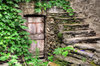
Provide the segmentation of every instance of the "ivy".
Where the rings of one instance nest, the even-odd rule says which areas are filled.
[[[37,58],[33,58],[31,53],[27,50],[30,48],[30,45],[32,42],[28,36],[30,34],[23,29],[27,29],[27,27],[22,25],[22,24],[26,22],[19,14],[21,11],[22,13],[22,11],[18,9],[18,5],[17,3],[25,1],[28,2],[31,0],[0,0],[0,61],[8,61],[9,65],[10,66],[22,66],[22,65],[19,60],[21,60],[21,62],[22,62],[26,65],[30,64],[28,63],[29,61],[33,63],[33,64],[38,62],[39,63],[41,62],[37,56]],[[45,63],[40,64],[42,65]],[[35,43],[37,42],[35,41],[34,41]]]
[[[77,50],[76,50],[71,46],[67,46],[63,48],[59,48],[59,47],[54,50],[53,54],[49,53],[48,53],[50,56],[48,58],[49,61],[54,62],[58,64],[60,64],[60,66],[63,66],[68,65],[69,66],[68,63],[69,62],[61,61],[61,60],[56,58],[55,55],[60,55],[66,57],[70,54],[71,54],[71,51],[77,52]]]
[[[31,62],[34,64],[32,65],[37,65],[39,62],[41,66],[42,65],[46,63],[44,63],[42,64],[40,60],[38,60],[38,57],[34,58],[33,58],[31,53],[28,50],[30,46],[30,45],[32,42],[28,36],[30,34],[23,30],[26,29],[27,29],[27,27],[22,25],[25,21],[26,20],[22,19],[23,18],[19,15],[18,14],[22,12],[22,11],[17,8],[19,7],[18,4],[20,2],[29,2],[33,0],[0,0],[0,61],[8,61],[9,65],[10,66],[22,66],[22,65],[19,61],[19,60],[23,60],[21,61],[26,65],[30,63]],[[59,7],[60,8],[62,7],[68,14],[69,12],[70,17],[71,16],[75,13],[73,13],[73,9],[70,7],[70,3],[69,1],[61,0],[57,0],[53,1],[53,0],[48,1],[48,2],[44,0],[45,1],[39,2],[41,1],[36,0],[37,3],[35,4],[36,6],[35,11],[37,12],[41,12],[42,9],[46,11],[47,9],[52,7],[55,6]],[[66,51],[65,50],[65,48],[61,49],[61,48],[57,49],[56,49],[54,53],[59,54],[63,51]],[[68,54],[68,51],[64,52],[61,54],[65,56],[69,55]],[[37,43],[36,41],[33,42]]]
[[[45,10],[45,11],[49,8],[53,7],[54,6],[58,6],[56,7],[61,8],[65,10],[69,15],[69,16],[73,16],[74,14],[72,7],[70,5],[70,1],[69,0],[65,1],[67,0],[56,0],[52,1],[54,0],[47,1],[43,0],[45,1],[38,1],[37,3],[37,0],[35,6],[36,6],[35,10],[38,14],[39,13],[43,10]]]
[[[76,53],[76,51],[73,47],[69,46],[63,48],[59,48],[55,49],[53,53],[57,55],[61,55],[65,57],[71,52],[69,51],[75,51]]]

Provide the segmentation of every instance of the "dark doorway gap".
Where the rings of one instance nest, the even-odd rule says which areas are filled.
[[[47,17],[45,15],[41,15],[33,14],[26,14],[28,15],[24,15],[24,17]]]

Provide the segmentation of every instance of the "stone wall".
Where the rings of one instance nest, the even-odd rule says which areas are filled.
[[[47,10],[47,13],[46,18],[47,16],[45,23],[45,53],[46,57],[45,55],[46,59],[48,55],[53,53],[54,49],[60,46],[61,46],[59,42],[58,34],[59,32],[59,28],[58,24],[55,20],[54,17],[58,17],[57,16],[62,14],[58,14],[64,11],[63,10],[59,8],[53,7],[52,8]]]
[[[100,28],[99,30],[100,26],[100,0],[71,0],[71,5],[76,13],[78,14],[78,16],[84,17],[87,19],[84,21],[90,24],[90,28],[93,28],[96,32],[98,35],[100,32]]]
[[[47,12],[43,12],[40,14],[36,14],[34,11],[34,2],[30,2],[32,3],[21,3],[19,4],[20,6],[21,11],[22,9],[22,13],[19,14],[23,17],[25,15],[44,15],[44,13],[46,17],[45,20],[45,48],[44,46],[45,54],[46,59],[48,56],[48,54],[52,53],[54,49],[58,47],[58,45],[61,45],[57,42],[58,38],[57,36],[58,30],[58,26],[53,17],[52,13],[58,13],[64,11],[62,9],[58,9],[55,7],[54,7],[50,9],[49,8]]]
[[[83,22],[89,23],[89,27],[94,29],[98,35],[100,32],[100,28],[99,30],[100,25],[99,21],[100,22],[99,16],[100,18],[99,9],[100,11],[99,5],[100,7],[99,2],[99,0],[71,0],[71,5],[75,12],[78,17],[87,18],[83,20],[85,21]],[[59,34],[58,22],[55,21],[54,17],[58,17],[58,16],[63,14],[64,13],[64,17],[65,17],[65,13],[63,11],[64,10],[58,9],[55,7],[52,8],[48,10],[46,15],[44,16],[46,16],[45,23],[45,56],[47,59],[48,53],[52,53],[54,49],[62,45],[63,48],[63,45],[58,42],[59,41],[57,35],[58,32]],[[25,14],[23,15],[28,14],[34,14],[34,12],[32,12],[27,11],[29,9],[24,8],[26,9],[23,9],[22,7],[22,10],[25,11],[25,10],[28,12],[22,14]],[[64,43],[64,47],[66,46],[66,43]],[[27,5],[24,4],[23,6],[25,7]],[[31,8],[31,10],[34,10],[34,8]],[[55,12],[56,16],[53,15]],[[75,59],[72,61],[77,61]],[[63,18],[62,20],[64,20]]]
[[[32,3],[19,3],[19,7],[22,11],[23,12],[19,14],[22,16],[29,14],[34,14],[34,2],[30,2]]]

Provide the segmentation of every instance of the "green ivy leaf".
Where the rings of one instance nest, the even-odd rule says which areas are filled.
[[[41,7],[42,6],[41,2],[37,2],[36,5],[37,6]]]
[[[30,2],[32,0],[25,0],[26,2]]]
[[[16,63],[15,66],[22,66],[20,63]]]
[[[73,12],[73,9],[67,9],[67,11],[68,13]]]
[[[64,48],[67,50],[74,50],[74,48],[72,47],[68,46]]]
[[[73,13],[69,13],[69,16],[73,16],[75,14]]]
[[[28,29],[28,27],[24,26],[19,26],[23,29]]]
[[[65,10],[67,10],[67,8],[65,7],[62,8]]]
[[[10,55],[10,53],[4,54],[2,52],[3,57],[2,55],[0,58],[1,61],[5,61],[5,60],[9,59]]]
[[[63,49],[62,48],[58,48],[54,50],[56,51],[52,52],[57,55],[57,54],[61,54],[63,51]]]
[[[38,8],[34,10],[37,12],[35,13],[40,13],[42,11],[40,10],[42,9]]]
[[[2,14],[0,14],[0,19],[2,16]]]
[[[20,7],[16,4],[14,4],[15,7]]]
[[[46,7],[43,9],[46,10]]]
[[[53,61],[54,56],[53,58],[53,56],[49,56],[48,58],[52,63]]]
[[[66,57],[68,55],[68,51],[66,51],[61,54]]]
[[[62,33],[58,33],[58,37],[61,38],[63,37],[63,34]]]
[[[20,10],[16,10],[16,12],[21,13],[23,12]]]
[[[3,0],[0,0],[0,2],[1,4]]]

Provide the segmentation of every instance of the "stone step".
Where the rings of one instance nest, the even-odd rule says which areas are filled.
[[[82,24],[60,24],[58,25],[68,26],[72,26],[70,27],[77,26],[89,26],[89,24],[85,24],[81,23]]]
[[[54,62],[48,62],[47,66],[60,66],[60,65]]]
[[[55,22],[61,24],[77,24],[84,23],[84,20],[82,19],[78,19],[70,18],[62,19],[64,18],[59,19],[61,18],[57,19],[55,19]]]
[[[77,34],[75,35],[82,34],[86,34],[93,33],[94,34],[95,33],[94,30],[80,30],[76,31],[64,31],[60,33],[67,34],[75,34],[73,35]]]
[[[95,36],[91,37],[83,37],[71,38],[65,38],[63,41],[64,43],[69,44],[82,43],[83,42],[88,43],[86,42],[90,43],[95,42],[98,40],[100,40],[100,36]]]
[[[76,50],[78,51],[74,53],[76,53],[83,56],[90,58],[92,58],[94,54],[93,52],[82,50]]]
[[[47,16],[53,16],[62,17],[60,16],[67,17],[76,17],[77,15],[77,13],[75,11],[73,16],[68,16],[70,15],[66,12],[52,12],[54,13],[49,12],[48,14],[47,12]]]
[[[89,66],[91,66],[90,62],[93,61],[93,63],[94,61],[96,65],[100,65],[100,57],[97,56],[98,55],[100,55],[100,54],[97,54],[95,57],[95,55],[94,53],[92,57],[84,56],[76,54],[73,54],[71,55],[70,56],[81,60],[85,62],[89,62],[87,64],[89,63]],[[90,61],[88,60],[92,60]],[[82,66],[84,66],[83,64]]]
[[[73,17],[75,18],[69,17],[71,18],[65,17],[53,17],[57,20],[76,20],[76,19],[80,20],[87,19],[84,17]]]
[[[75,44],[74,47],[77,47],[83,49],[92,49],[97,50],[95,49],[100,49],[100,44],[92,43],[94,44],[90,43],[91,44],[87,43],[89,44],[84,43],[80,44],[82,43],[78,44]]]
[[[79,59],[83,60],[81,59],[86,58],[84,56],[77,54],[73,53],[69,53],[71,54],[67,55],[75,58]]]
[[[93,31],[95,30],[81,30],[77,31],[66,31],[60,32],[63,34],[63,38],[67,38],[80,37],[84,37],[95,36],[97,34]]]
[[[67,12],[61,12],[59,13],[49,13],[48,12],[47,17],[56,17],[54,16],[63,17],[70,17]]]
[[[87,62],[87,60],[90,64],[89,60],[94,61],[96,60],[96,65],[98,61],[99,63],[99,59],[98,56],[97,56],[98,54],[99,55],[98,53],[97,55],[95,53],[93,52],[86,51],[82,50],[78,50],[76,51],[78,52],[69,54],[69,56],[82,60],[85,62]]]
[[[59,55],[55,55],[54,57],[59,59],[60,60],[65,61],[76,64],[82,64],[85,63],[81,60],[73,57],[68,56],[66,57]]]
[[[62,30],[68,31],[71,30],[85,30],[89,28],[89,24],[85,24],[81,23],[82,24],[60,24],[58,25],[61,31]]]
[[[74,47],[87,50],[94,50],[98,52],[100,49],[100,44],[96,43],[87,43],[89,44],[84,43],[80,44],[82,43],[78,44],[75,44]]]

